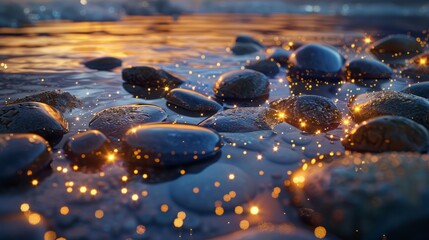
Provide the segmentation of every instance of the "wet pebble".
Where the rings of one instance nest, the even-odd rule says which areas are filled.
[[[51,146],[56,145],[62,138],[62,136],[68,132],[68,123],[59,111],[46,104],[37,102],[27,102],[23,103],[18,103],[0,107],[0,133],[32,133],[40,135],[49,142]]]
[[[341,121],[341,112],[333,102],[329,99],[324,97],[312,95],[304,95],[302,96],[294,96],[274,101],[270,103],[270,107],[277,110],[279,113],[279,118],[288,123],[304,131],[312,133],[326,131],[337,128]]]
[[[265,48],[265,46],[257,40],[250,36],[245,34],[241,34],[237,36],[235,42],[238,43],[251,43],[256,45],[260,47],[261,48]]]
[[[393,70],[388,66],[376,60],[370,59],[364,58],[366,59],[355,59],[349,62],[346,67],[345,70],[348,79],[353,79],[357,80],[362,79],[384,79],[389,78],[393,75]]]
[[[277,147],[274,151],[272,147],[267,149],[263,152],[263,156],[270,161],[275,163],[284,164],[291,164],[300,162],[302,159],[306,159],[304,155],[296,151],[292,150],[290,146],[286,145],[280,145],[282,146],[277,146]]]
[[[342,239],[366,239],[371,240],[382,239],[384,235],[391,239],[424,239],[427,234],[427,220],[429,216],[429,209],[427,204],[429,187],[429,166],[429,156],[412,153],[399,153],[365,154],[354,153],[335,160],[331,164],[315,165],[310,165],[304,170],[300,169],[294,173],[286,184],[291,192],[293,203],[299,208],[312,209],[307,212],[306,220],[314,226],[324,226],[328,232],[334,233]]]
[[[257,190],[256,186],[251,177],[243,171],[235,166],[223,163],[218,163],[207,168],[199,174],[188,174],[180,178],[171,184],[169,190],[173,200],[180,205],[190,210],[205,213],[211,213],[215,214],[216,202],[222,202],[221,206],[224,211],[230,211],[236,206],[250,201],[256,194]],[[232,199],[228,202],[223,201],[225,195],[229,195]]]
[[[124,81],[128,83],[133,85],[137,85],[145,87],[161,88],[168,87],[174,87],[179,85],[185,82],[181,77],[172,74],[164,70],[146,66],[140,66],[136,67],[126,68],[122,70],[122,77]]]
[[[120,140],[129,129],[138,125],[146,123],[160,122],[164,121],[167,117],[166,112],[161,108],[154,105],[132,104],[130,105],[115,106],[103,110],[95,114],[91,120],[89,124],[90,128],[99,130],[114,141]]]
[[[380,60],[383,60],[388,63],[398,61],[398,60],[410,58],[419,54],[423,52],[423,48],[421,44],[414,38],[410,36],[398,34],[396,35],[391,35],[377,41],[370,46],[370,52]]]
[[[424,82],[420,83],[417,83],[410,86],[402,90],[402,92],[415,95],[418,96],[428,99],[429,99],[429,82]]]
[[[288,64],[288,60],[293,51],[286,50],[282,48],[272,48],[267,50],[268,55],[267,58],[277,63],[282,67],[287,68]]]
[[[215,96],[222,99],[250,99],[259,98],[265,96],[269,94],[269,81],[267,77],[263,74],[253,70],[248,69],[244,70],[237,70],[228,72],[221,75],[215,84],[214,88]]]
[[[275,61],[270,59],[265,59],[263,60],[259,60],[255,62],[253,62],[245,66],[246,69],[250,69],[255,71],[260,72],[264,74],[269,77],[273,77],[277,75],[280,71],[279,67]]]
[[[410,66],[410,67],[405,69],[401,71],[403,76],[420,82],[429,81],[429,66]]]
[[[261,50],[262,48],[259,46],[253,43],[236,43],[231,49],[232,52],[236,55],[245,55],[255,53]]]
[[[304,146],[307,145],[312,142],[312,138],[310,136],[306,136],[300,133],[287,133],[282,135],[282,140],[286,142],[286,143],[293,144],[300,146]]]
[[[307,44],[295,50],[289,58],[289,65],[288,72],[289,76],[295,79],[311,80],[312,79],[332,79],[332,80],[340,78],[340,73],[343,67],[343,58],[333,47],[317,44]]]
[[[46,91],[28,96],[26,97],[17,99],[10,102],[10,104],[20,103],[27,102],[39,102],[47,104],[64,113],[67,109],[69,112],[73,109],[81,105],[82,103],[77,97],[73,95],[68,92],[65,92],[61,90],[54,90],[50,91]]]
[[[47,169],[52,159],[51,150],[49,144],[40,136],[33,134],[0,134],[0,178],[1,182],[0,185],[5,184],[11,184],[16,183],[23,179],[28,180],[27,176],[33,176],[45,169]]]
[[[271,130],[277,122],[276,117],[275,119],[276,112],[275,110],[263,107],[245,107],[239,108],[228,109],[220,112],[203,121],[199,125],[204,127],[211,128],[219,132],[248,132],[264,130]]]
[[[109,71],[121,66],[122,64],[122,60],[114,57],[100,57],[102,58],[98,58],[87,61],[83,63],[87,68],[92,69],[103,71]]]
[[[218,103],[207,96],[197,92],[191,90],[178,88],[169,92],[166,97],[168,103],[170,103],[190,111],[207,112],[216,112],[223,107]]]
[[[429,133],[427,129],[421,125],[405,117],[393,116],[385,116],[371,119],[365,123],[359,125],[351,134],[347,135],[343,143],[346,149],[361,152],[375,152],[398,151],[408,151],[423,152],[427,150],[429,145]]]
[[[123,149],[127,162],[132,165],[141,166],[170,167],[179,166],[192,163],[196,163],[215,155],[222,148],[222,142],[219,135],[215,132],[209,129],[197,126],[184,124],[150,124],[139,126],[131,129],[127,132],[124,138]]]
[[[369,93],[361,94],[351,99],[349,103],[349,110],[355,122],[360,123],[369,119],[385,115],[400,116],[411,119],[429,129],[429,102],[427,99],[417,96],[405,93],[389,90],[381,91]]]
[[[109,160],[109,154],[111,154],[110,144],[110,140],[101,132],[97,130],[88,130],[88,131],[81,133],[76,134],[71,137],[67,141],[64,146],[64,151],[67,158],[79,166],[88,167],[98,167],[105,163],[105,162]]]

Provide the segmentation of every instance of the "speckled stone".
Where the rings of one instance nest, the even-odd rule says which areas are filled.
[[[280,117],[284,121],[304,131],[312,133],[320,131],[322,132],[337,128],[341,121],[341,112],[333,102],[329,99],[321,96],[311,95],[304,95],[302,96],[294,96],[274,101],[270,103],[270,107],[279,111]]]
[[[144,87],[163,88],[167,86],[172,87],[178,86],[185,82],[181,77],[172,74],[164,70],[146,66],[139,66],[137,67],[126,68],[122,70],[122,77],[124,81],[130,84],[139,85]]]
[[[35,175],[39,172],[47,168],[52,160],[51,150],[49,144],[40,136],[33,134],[0,134],[0,185],[17,183],[24,179],[24,180],[28,180],[28,172],[31,175]]]
[[[359,123],[373,118],[385,115],[400,116],[411,119],[429,129],[429,102],[427,99],[417,96],[405,93],[389,90],[381,91],[362,94],[358,95],[350,100],[348,107],[351,114],[355,122]]]
[[[103,71],[109,71],[121,66],[122,64],[122,60],[114,57],[100,57],[102,58],[98,58],[87,61],[83,63],[87,68],[92,69]]]
[[[50,91],[46,91],[28,96],[11,101],[10,104],[20,103],[27,102],[39,102],[47,104],[64,113],[67,109],[70,112],[75,108],[81,105],[82,103],[77,97],[73,95],[68,92],[65,92],[61,90],[54,90]]]
[[[191,90],[178,88],[169,92],[166,97],[167,102],[191,111],[206,112],[216,112],[223,107],[218,103],[207,96],[197,92]]]
[[[277,112],[273,109],[262,107],[244,107],[238,108],[228,109],[220,112],[201,122],[199,125],[205,127],[213,129],[219,132],[248,132],[264,130],[271,130],[278,122],[275,116]]]
[[[417,83],[410,86],[402,90],[402,92],[415,95],[418,96],[428,99],[429,97],[429,82],[424,82],[420,83]]]
[[[62,138],[62,136],[68,132],[68,124],[61,113],[57,110],[46,104],[37,102],[26,102],[24,103],[18,103],[0,107],[0,133],[32,133],[40,135],[45,139],[53,146],[57,144]]]
[[[280,71],[279,67],[275,61],[270,59],[263,59],[265,60],[261,60],[254,62],[253,62],[245,66],[246,69],[249,69],[257,71],[262,73],[269,77],[273,77],[277,75]]]
[[[345,68],[345,72],[348,79],[384,79],[389,78],[393,75],[393,70],[388,66],[376,60],[370,59],[364,58],[366,59],[355,59],[349,62]]]
[[[307,209],[306,220],[314,226],[324,226],[327,230],[343,239],[355,239],[376,240],[383,239],[384,234],[389,239],[399,240],[404,239],[424,239],[428,236],[427,229],[427,219],[429,219],[429,208],[427,203],[429,199],[429,155],[422,155],[414,153],[399,153],[365,154],[353,153],[321,166],[309,164],[305,171],[300,169],[294,173],[286,184],[291,192],[293,204],[299,208]]]
[[[406,151],[423,152],[428,150],[429,144],[429,133],[427,129],[421,125],[405,117],[393,116],[384,116],[371,119],[364,123],[359,125],[351,134],[347,135],[343,143],[346,149],[361,152],[375,152],[398,151]]]
[[[184,124],[146,124],[130,129],[124,137],[123,150],[126,157],[126,162],[132,165],[156,167],[171,167],[200,162],[216,154],[221,148],[223,144],[219,135],[215,132],[209,129],[197,126]]]
[[[215,93],[216,97],[223,99],[250,99],[259,98],[265,96],[269,94],[269,81],[267,77],[263,74],[259,72],[252,70],[247,69],[245,70],[237,70],[228,72],[221,75],[217,81],[213,89]]]
[[[166,112],[161,108],[157,106],[153,105],[135,104],[129,104],[131,105],[116,106],[105,109],[95,114],[89,123],[90,128],[99,130],[102,132],[112,140],[116,141],[120,140],[129,129],[138,125],[147,123],[160,122],[166,120],[167,116]]]
[[[399,59],[404,59],[411,58],[423,52],[423,48],[421,44],[414,38],[406,35],[396,34],[398,35],[391,35],[377,41],[372,44],[369,49],[371,53],[375,56],[380,60],[387,62],[395,61]]]

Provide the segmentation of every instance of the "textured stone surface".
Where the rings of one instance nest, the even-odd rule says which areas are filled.
[[[172,74],[164,70],[146,66],[139,66],[137,67],[126,68],[122,70],[122,77],[124,81],[130,84],[140,85],[141,86],[146,87],[163,88],[167,86],[170,87],[174,87],[186,82],[180,77]]]
[[[402,92],[415,95],[418,96],[428,99],[429,97],[429,82],[424,82],[420,83],[417,83],[410,86],[402,90]]]
[[[421,44],[417,42],[415,38],[405,35],[398,34],[396,35],[391,35],[377,41],[372,44],[369,49],[371,53],[375,56],[380,60],[384,60],[386,62],[390,62],[395,61],[399,59],[405,59],[410,58],[417,55],[422,52],[423,52],[423,48]]]
[[[10,104],[20,103],[27,102],[39,102],[47,104],[64,113],[67,109],[70,112],[75,108],[83,104],[83,103],[75,96],[67,92],[60,90],[54,90],[50,91],[46,91],[21,98],[13,100]]]
[[[390,78],[393,73],[392,69],[388,66],[378,61],[371,59],[355,59],[349,62],[346,67],[345,70],[348,79],[383,79]]]

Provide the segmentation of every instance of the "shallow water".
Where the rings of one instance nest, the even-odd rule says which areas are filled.
[[[62,142],[57,146],[52,174],[32,188],[4,191],[0,198],[0,213],[18,212],[21,203],[29,203],[32,211],[38,212],[47,219],[48,229],[67,239],[143,239],[205,239],[209,237],[219,236],[245,228],[247,222],[252,228],[266,222],[274,224],[288,223],[305,228],[297,218],[295,210],[289,204],[289,197],[282,183],[290,174],[303,163],[324,155],[328,158],[342,154],[344,150],[339,140],[350,125],[344,123],[337,129],[317,135],[306,135],[290,125],[281,124],[272,131],[232,134],[222,134],[225,144],[220,155],[205,165],[185,168],[186,175],[179,169],[162,173],[148,173],[150,177],[144,178],[141,173],[127,172],[120,160],[105,165],[102,170],[91,173],[75,171],[64,158],[61,148]],[[0,28],[0,99],[5,103],[17,98],[45,90],[62,89],[75,95],[84,102],[83,106],[65,114],[70,126],[70,133],[64,136],[63,140],[76,132],[88,129],[88,123],[93,114],[107,107],[133,103],[145,103],[158,105],[169,113],[168,121],[183,122],[196,124],[206,118],[188,116],[177,113],[167,107],[164,98],[154,98],[152,94],[136,98],[124,89],[119,68],[112,72],[103,72],[86,69],[81,63],[87,59],[104,56],[114,56],[124,60],[123,68],[131,66],[146,65],[158,66],[185,77],[188,81],[185,87],[213,96],[212,86],[221,73],[243,67],[249,61],[264,58],[264,52],[239,57],[231,54],[229,49],[238,33],[250,34],[267,45],[288,47],[297,42],[320,42],[334,45],[348,58],[368,56],[365,50],[368,44],[362,40],[368,36],[372,41],[392,33],[408,33],[428,41],[427,19],[411,18],[346,18],[330,16],[298,15],[208,15],[181,16],[176,19],[169,17],[128,17],[119,22],[89,23],[60,22],[50,23],[40,23],[33,27],[21,28]],[[309,92],[301,87],[290,87],[283,71],[271,80],[270,100],[288,96],[291,92],[323,95],[334,99],[346,115],[345,103],[352,94],[379,89],[402,89],[412,81],[400,77],[398,69],[392,79],[375,83],[376,87],[367,88],[349,83],[321,86]],[[178,192],[173,187],[185,185],[184,192],[194,188],[205,189],[213,186],[212,176],[219,177],[220,187],[207,192],[213,202],[219,199],[244,208],[244,212],[240,215],[230,207],[223,211],[207,208],[196,195],[189,194],[189,201],[183,200],[177,201]],[[185,212],[187,216],[182,227],[173,227],[179,211]],[[226,178],[231,174],[237,175],[237,181],[229,182]],[[253,206],[259,207],[259,213],[252,215],[249,210]],[[60,214],[60,208],[68,206],[69,214]],[[225,200],[236,194],[243,194],[230,201]],[[91,194],[91,189],[96,189],[96,195]]]

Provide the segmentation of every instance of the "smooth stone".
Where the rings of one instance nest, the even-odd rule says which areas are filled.
[[[47,239],[44,237],[47,230],[43,217],[41,217],[41,221],[39,224],[35,225],[30,224],[27,216],[23,213],[12,214],[2,215],[0,218],[0,235],[2,240],[16,240],[20,239],[24,240],[34,240]]]
[[[423,152],[428,150],[429,144],[429,132],[425,127],[405,117],[393,116],[384,116],[371,119],[360,125],[348,135],[347,134],[343,144],[346,149],[354,151],[365,152],[376,152],[399,151],[406,151]]]
[[[412,66],[408,68],[401,71],[402,75],[403,76],[420,82],[429,81],[429,66]]]
[[[389,90],[384,91],[361,94],[356,96],[350,100],[348,107],[354,121],[358,123],[377,117],[385,115],[406,117],[413,120],[429,129],[429,101],[424,98],[410,94]]]
[[[235,206],[246,203],[252,199],[256,195],[257,189],[253,179],[244,171],[232,165],[223,163],[218,163],[208,167],[200,173],[196,174],[186,174],[174,182],[171,183],[169,189],[170,195],[175,202],[181,206],[187,209],[198,212],[215,214],[216,202],[222,202],[222,208],[226,211],[232,210]],[[235,191],[235,196],[228,202],[223,201],[224,195],[232,193],[230,191]],[[195,189],[197,189],[198,193],[194,193]],[[234,175],[233,179],[229,178]],[[215,185],[217,181],[219,185]]]
[[[124,153],[127,157],[126,161],[132,165],[155,167],[171,167],[194,163],[198,163],[205,159],[215,155],[221,148],[223,144],[219,135],[215,132],[209,129],[197,126],[184,124],[148,124],[132,128],[128,131],[124,137],[123,149]]]
[[[289,57],[289,61],[288,73],[290,77],[297,79],[302,79],[306,80],[317,79],[321,78],[324,79],[339,79],[341,71],[343,67],[343,57],[332,47],[324,45],[316,44],[308,44],[302,46],[292,53],[293,54]]]
[[[291,149],[290,146],[286,145],[279,145],[277,151],[273,151],[271,147],[267,149],[263,152],[264,159],[265,158],[272,162],[280,164],[293,164],[297,163],[306,158],[303,154],[301,154],[298,152]]]
[[[380,60],[384,60],[386,62],[395,61],[399,59],[405,59],[413,57],[423,52],[423,48],[421,44],[414,38],[406,35],[398,34],[396,35],[391,35],[377,41],[370,46],[369,51]]]
[[[429,82],[421,82],[423,83],[418,83],[414,84],[409,87],[406,88],[401,91],[402,92],[415,95],[418,96],[428,99],[429,97]]]
[[[136,85],[129,84],[125,82],[122,85],[125,91],[126,91],[131,94],[135,98],[137,98],[147,100],[159,99],[165,96],[167,92],[167,88],[149,88]]]
[[[7,184],[19,182],[23,178],[28,181],[28,176],[33,176],[47,168],[52,160],[51,149],[46,140],[39,136],[34,134],[0,134],[0,185],[7,183]]]
[[[269,94],[269,81],[267,77],[263,74],[259,72],[252,70],[247,69],[245,70],[237,70],[228,72],[221,75],[215,84],[214,88],[215,96],[224,99],[250,99],[259,98],[265,96]]]
[[[108,161],[108,156],[111,152],[110,141],[103,133],[97,130],[88,130],[88,131],[81,133],[76,134],[70,137],[63,147],[66,157],[74,163],[81,166],[100,166]]]
[[[286,142],[286,143],[293,144],[300,146],[305,146],[309,144],[313,141],[311,137],[310,136],[306,136],[300,133],[287,133],[282,135],[282,140]]]
[[[273,60],[273,61],[278,63],[282,67],[287,68],[289,58],[293,52],[293,51],[282,49],[284,48],[280,48],[276,47],[277,48],[272,48],[267,50],[267,54],[268,52],[269,54],[267,57],[267,59]]]
[[[87,68],[92,69],[103,71],[109,71],[121,66],[122,64],[122,60],[114,57],[100,57],[102,58],[98,58],[87,61],[83,63]]]
[[[257,45],[261,48],[265,48],[265,46],[259,42],[259,41],[248,35],[244,34],[241,34],[237,36],[235,42],[238,43],[251,43]]]
[[[271,130],[277,122],[274,116],[276,115],[276,111],[272,109],[263,107],[245,107],[239,108],[228,109],[220,112],[201,122],[199,125],[205,127],[213,129],[219,132],[248,132],[266,130]]]
[[[207,96],[203,94],[187,89],[177,88],[169,92],[166,96],[167,102],[178,106],[191,111],[208,112],[215,112],[219,111],[222,107],[221,105]]]
[[[103,110],[95,114],[89,123],[89,127],[92,129],[96,129],[102,132],[112,140],[117,141],[121,139],[129,129],[138,125],[147,123],[160,122],[164,121],[167,117],[167,113],[163,109],[159,107],[154,105],[134,104],[129,105],[115,106]]]
[[[277,75],[280,71],[279,67],[275,61],[270,59],[263,59],[265,60],[261,60],[254,62],[253,62],[245,66],[246,69],[249,69],[260,72],[264,74],[269,77],[273,77]]]
[[[161,88],[168,87],[174,87],[180,85],[185,82],[181,77],[172,74],[164,70],[146,66],[139,66],[137,67],[126,68],[122,70],[122,77],[124,81],[130,84],[137,85],[145,87]]]
[[[60,90],[53,90],[51,91],[46,91],[21,98],[11,101],[10,104],[20,103],[27,102],[39,102],[47,104],[62,112],[63,114],[67,110],[70,112],[75,108],[81,105],[82,103],[77,97],[67,92]]]
[[[259,46],[253,43],[236,43],[232,48],[231,46],[231,51],[236,55],[245,55],[255,53],[261,50],[262,48]]]
[[[283,99],[276,100],[270,103],[270,107],[277,110],[283,116],[278,116],[284,121],[302,130],[310,133],[323,132],[337,128],[340,124],[342,115],[341,112],[332,100],[321,96],[311,95],[305,95],[301,96],[293,96]]]
[[[368,154],[352,153],[329,163],[325,163],[321,166],[316,165],[309,165],[305,170],[300,169],[294,173],[286,184],[291,192],[291,200],[296,207],[313,210],[307,212],[306,220],[314,226],[324,226],[328,232],[332,233],[343,239],[366,239],[371,240],[382,239],[384,235],[391,239],[426,239],[427,235],[427,221],[429,217],[429,207],[427,203],[429,199],[429,155],[422,155],[415,153],[394,153]]]
[[[376,60],[370,59],[364,58],[366,59],[355,59],[349,62],[345,68],[345,72],[348,79],[384,79],[389,78],[393,75],[393,70],[387,65]]]
[[[18,103],[0,107],[0,133],[32,133],[40,135],[49,142],[51,146],[55,145],[61,140],[63,135],[69,131],[67,122],[62,114],[57,110],[46,104],[37,102],[26,102],[24,103]]]

